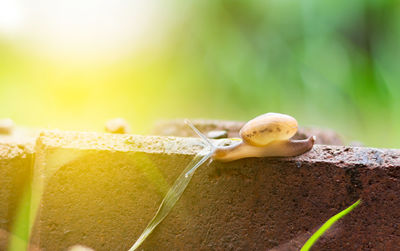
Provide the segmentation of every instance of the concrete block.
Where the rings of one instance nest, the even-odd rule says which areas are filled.
[[[37,142],[34,181],[34,190],[33,201],[37,203],[36,220],[33,229],[32,241],[45,250],[63,250],[78,243],[98,250],[127,250],[133,243],[155,212],[164,195],[180,171],[191,159],[194,154],[201,149],[199,140],[195,139],[190,140],[165,137],[151,137],[105,134],[61,132],[47,132],[41,134]],[[41,196],[41,203],[37,202]]]
[[[29,208],[30,178],[31,180],[31,166],[33,155],[33,146],[32,142],[19,142],[11,140],[7,140],[7,142],[3,141],[0,142],[0,250],[4,250],[8,243],[10,235],[9,233],[12,232],[20,238],[26,238],[27,229],[13,229],[17,215],[22,218],[18,219],[27,221],[29,216],[23,209]]]
[[[141,250],[292,250],[297,250],[311,234],[315,230],[329,218],[361,198],[362,204],[341,220],[317,244],[314,250],[392,250],[400,245],[400,209],[400,150],[377,149],[353,147],[315,145],[313,150],[301,156],[293,158],[250,158],[228,163],[213,162],[209,167],[205,165],[199,168],[184,193],[171,212],[142,245]],[[76,132],[50,132],[41,133],[37,142],[33,185],[33,194],[35,217],[32,239],[42,250],[64,250],[77,243],[97,250],[126,250],[133,244],[155,213],[165,193],[184,168],[201,148],[201,140],[194,138],[119,135]]]

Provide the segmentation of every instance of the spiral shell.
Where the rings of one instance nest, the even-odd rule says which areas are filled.
[[[273,141],[280,140],[288,140],[296,134],[298,128],[298,124],[295,118],[288,115],[276,113],[266,113],[255,118],[251,120],[244,125],[240,131],[240,135],[244,141],[248,144],[255,146],[263,146],[267,145]]]

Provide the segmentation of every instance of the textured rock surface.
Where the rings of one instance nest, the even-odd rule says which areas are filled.
[[[193,120],[192,122],[199,130],[205,134],[214,131],[226,131],[228,137],[233,138],[238,138],[240,130],[245,123],[246,122],[232,121],[210,120]],[[297,133],[294,137],[294,139],[302,139],[307,138],[311,136],[317,136],[316,144],[337,145],[343,145],[342,137],[332,130],[327,129],[323,129],[308,127],[300,127]],[[156,124],[152,132],[156,135],[172,136],[189,137],[197,137],[193,130],[184,123],[184,120],[177,120],[173,120],[161,121]]]
[[[0,142],[0,231],[0,250],[4,250],[9,238],[8,232],[12,231],[12,228],[17,212],[22,213],[22,207],[26,207],[29,206],[29,196],[25,193],[29,192],[29,183],[31,176],[31,165],[33,154],[33,144],[29,142],[22,143],[12,142],[12,140],[8,140],[8,143]],[[22,234],[21,232],[16,232],[17,236],[23,238],[25,236],[18,236]],[[20,216],[28,220],[28,214]]]
[[[316,246],[314,250],[396,250],[400,245],[400,179],[400,150],[392,150],[335,146],[316,145],[312,151],[295,158],[251,158],[228,163],[213,162],[210,166],[200,167],[180,199],[167,217],[148,238],[141,248],[147,250],[295,250],[327,219],[345,208],[359,198],[363,200],[362,204],[336,224]],[[99,250],[127,250],[134,242],[156,211],[165,193],[180,173],[201,148],[200,140],[192,138],[158,137],[65,132],[46,132],[41,134],[37,143],[34,182],[35,192],[33,196],[43,195],[38,207],[33,239],[43,250],[63,250],[78,243]]]

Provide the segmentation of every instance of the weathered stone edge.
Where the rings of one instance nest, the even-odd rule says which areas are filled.
[[[199,138],[164,136],[148,136],[120,134],[113,134],[89,132],[59,131],[43,131],[38,138],[38,143],[45,145],[48,148],[68,148],[119,151],[127,151],[153,153],[178,154],[191,155],[197,154],[203,147],[204,143]],[[371,167],[383,167],[400,166],[400,149],[382,149],[362,147],[315,145],[312,150],[298,157],[282,158],[270,158],[276,161],[294,161],[301,165],[301,162],[317,162],[334,163],[340,166],[349,166],[347,164]],[[222,141],[229,143],[235,142],[228,139],[222,139]],[[215,144],[221,141],[221,140],[214,140]]]
[[[30,142],[24,143],[4,142],[0,142],[0,159],[11,159],[17,157],[29,157],[34,151],[34,144]]]

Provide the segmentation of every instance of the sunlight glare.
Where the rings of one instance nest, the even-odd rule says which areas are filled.
[[[24,34],[27,38],[29,45],[38,53],[51,58],[75,64],[100,61],[118,59],[127,54],[146,46],[153,41],[157,41],[159,32],[157,28],[163,16],[161,12],[162,7],[158,0],[142,1],[135,0],[131,1],[91,0],[82,1],[78,0],[41,0],[39,1],[25,1],[28,7],[28,18],[25,24]]]

